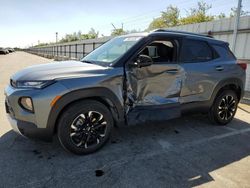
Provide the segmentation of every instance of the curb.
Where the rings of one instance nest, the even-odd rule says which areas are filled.
[[[240,102],[241,103],[250,105],[250,98],[244,97],[243,98]]]

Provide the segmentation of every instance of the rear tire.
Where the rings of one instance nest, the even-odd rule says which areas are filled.
[[[113,120],[112,115],[107,107],[101,103],[97,101],[91,100],[85,100],[87,101],[82,101],[75,103],[65,110],[59,120],[59,123],[57,129],[57,135],[59,140],[61,144],[66,150],[79,155],[88,154],[96,151],[100,149],[107,141],[110,135],[111,131],[113,127]]]
[[[217,124],[218,125],[225,125],[232,121],[232,120],[234,117],[237,110],[238,102],[239,102],[238,98],[236,94],[233,90],[224,90],[218,95],[217,96],[209,112],[209,118],[212,122]]]

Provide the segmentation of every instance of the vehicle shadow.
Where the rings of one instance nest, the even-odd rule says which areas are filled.
[[[12,131],[8,132],[0,138],[0,167],[1,171],[0,180],[2,185],[7,187],[14,186],[49,186],[64,187],[82,185],[88,186],[117,187],[128,187],[132,186],[145,187],[160,187],[165,186],[184,187],[191,187],[214,181],[214,178],[210,174],[215,171],[247,157],[250,153],[250,125],[246,122],[236,119],[227,127],[214,126],[207,120],[206,116],[200,115],[192,115],[159,124],[150,124],[119,128],[115,128],[108,144],[98,152],[84,156],[77,156],[64,151],[60,146],[56,138],[53,143],[47,143],[29,140],[18,135]],[[221,175],[230,178],[231,183],[240,177],[240,173],[238,174],[229,172]]]

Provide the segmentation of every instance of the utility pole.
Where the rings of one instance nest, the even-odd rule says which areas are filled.
[[[58,32],[54,33],[56,34],[56,44],[58,41]]]
[[[237,12],[236,12],[234,24],[233,38],[232,45],[232,50],[235,54],[236,45],[236,41],[237,37],[238,27],[240,19],[241,8],[242,4],[242,0],[238,0]]]

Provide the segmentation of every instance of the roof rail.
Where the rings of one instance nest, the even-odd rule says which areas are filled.
[[[152,32],[171,32],[183,34],[188,34],[198,36],[206,37],[213,38],[212,34],[211,36],[211,31],[209,31],[207,35],[205,34],[201,34],[189,32],[183,31],[174,30],[164,29],[157,29]]]

